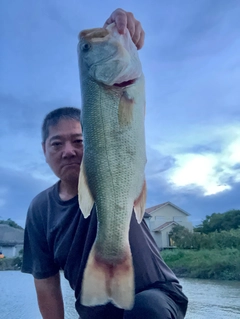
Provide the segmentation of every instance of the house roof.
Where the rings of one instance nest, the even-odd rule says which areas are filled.
[[[154,232],[162,231],[164,229],[172,225],[178,225],[178,223],[174,221],[169,221],[171,222],[167,222],[163,224],[152,230]]]
[[[149,213],[145,212],[144,217],[145,218],[151,218],[152,217]]]
[[[145,212],[151,215],[154,211],[160,208],[162,208],[168,205],[169,205],[175,208],[183,213],[188,216],[191,215],[185,211],[172,203],[168,201],[169,202],[167,202],[154,206],[151,207],[146,209]]]
[[[24,230],[15,228],[10,226],[6,224],[0,224],[0,245],[8,245],[23,244],[24,238]]]

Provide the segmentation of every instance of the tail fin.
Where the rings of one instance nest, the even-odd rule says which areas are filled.
[[[125,309],[132,309],[134,302],[134,276],[131,253],[129,247],[124,260],[116,264],[110,264],[96,258],[96,253],[95,244],[94,244],[90,253],[86,267],[84,272],[82,286],[81,303],[86,306],[92,306],[105,304],[111,301],[117,307]]]

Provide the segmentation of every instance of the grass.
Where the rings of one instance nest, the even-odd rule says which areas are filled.
[[[236,249],[224,248],[226,249],[198,250],[185,250],[181,249],[171,250],[166,250],[161,252],[162,257],[168,266],[174,271],[177,276],[182,277],[209,279],[237,280],[240,280],[240,250]]]

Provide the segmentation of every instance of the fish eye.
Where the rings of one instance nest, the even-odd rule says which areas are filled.
[[[87,51],[91,48],[91,45],[88,43],[86,43],[82,45],[81,50],[86,52]]]

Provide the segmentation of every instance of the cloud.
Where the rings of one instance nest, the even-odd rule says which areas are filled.
[[[50,4],[47,0],[33,4],[25,0],[21,4],[17,2],[1,5],[0,19],[4,26],[0,31],[2,45],[0,52],[0,111],[1,115],[0,172],[2,179],[0,183],[0,215],[9,218],[24,220],[27,208],[33,196],[55,182],[55,178],[45,162],[41,147],[40,129],[43,118],[50,111],[58,107],[69,105],[80,107],[80,92],[76,49],[78,32],[83,29],[102,25],[105,20],[116,7],[120,6],[132,12],[140,20],[146,31],[145,47],[140,51],[140,55],[146,79],[146,133],[148,161],[146,171],[148,194],[148,207],[166,201],[170,201],[192,214],[191,219],[196,223],[207,214],[217,211],[221,212],[239,206],[240,157],[239,148],[240,100],[239,79],[240,74],[239,49],[240,6],[238,0],[170,1],[166,0],[134,3],[124,0],[118,3],[109,0],[105,1],[105,7],[99,2],[93,1],[92,6],[72,0],[70,5],[63,1],[53,0]]]
[[[50,182],[43,179],[38,178],[34,178],[31,174],[26,171],[19,172],[19,171],[12,169],[8,169],[0,167],[0,173],[1,177],[0,184],[0,201],[3,205],[0,205],[0,215],[2,219],[10,218],[14,220],[19,222],[21,226],[24,226],[27,210],[29,205],[31,201],[38,193],[51,185]]]
[[[169,201],[180,207],[184,210],[190,214],[189,220],[196,226],[201,223],[203,219],[205,219],[206,215],[210,215],[215,212],[216,213],[223,213],[229,210],[234,209],[240,209],[239,198],[240,187],[240,183],[231,183],[231,189],[208,196],[203,196],[203,189],[195,185],[191,185],[180,187],[174,188],[162,178],[151,181],[150,192],[148,193],[147,202],[148,200],[147,207],[149,207],[165,202]]]
[[[180,186],[195,185],[201,186],[204,190],[204,195],[211,195],[231,188],[230,185],[225,184],[226,172],[221,169],[221,172],[218,168],[219,162],[216,155],[215,157],[213,154],[185,154],[177,156],[177,165],[175,169],[170,173],[171,175],[170,180],[176,187]]]
[[[172,154],[170,163],[175,164],[170,166],[166,170],[159,173],[163,177],[176,189],[179,187],[189,186],[201,188],[204,196],[218,193],[232,188],[231,183],[240,181],[240,171],[239,167],[240,157],[240,153],[239,149],[240,141],[239,123],[235,123],[220,128],[212,127],[208,127],[206,136],[198,131],[203,129],[195,127],[195,134],[192,136],[182,135],[180,140],[172,142],[171,140],[165,145],[155,145],[155,149],[161,154],[166,157]],[[213,144],[216,139],[218,142],[217,147]],[[208,145],[205,147],[199,147],[199,144]],[[211,144],[214,147],[211,149]],[[185,145],[188,145],[187,149]]]
[[[159,33],[151,35],[149,41],[156,43],[160,50],[155,52],[156,56],[160,63],[185,61],[192,58],[219,54],[223,50],[234,41],[240,24],[238,18],[240,10],[238,0],[229,2],[223,1],[208,1],[206,0],[193,3],[190,1],[175,2],[171,4],[164,2],[162,9],[162,15],[159,19]],[[153,17],[152,21],[155,22]]]
[[[147,155],[146,174],[147,174],[149,178],[154,178],[155,175],[159,173],[163,172],[169,169],[174,166],[175,160],[172,156],[168,155],[163,155],[159,152],[153,148],[152,148],[149,146],[147,146]]]

